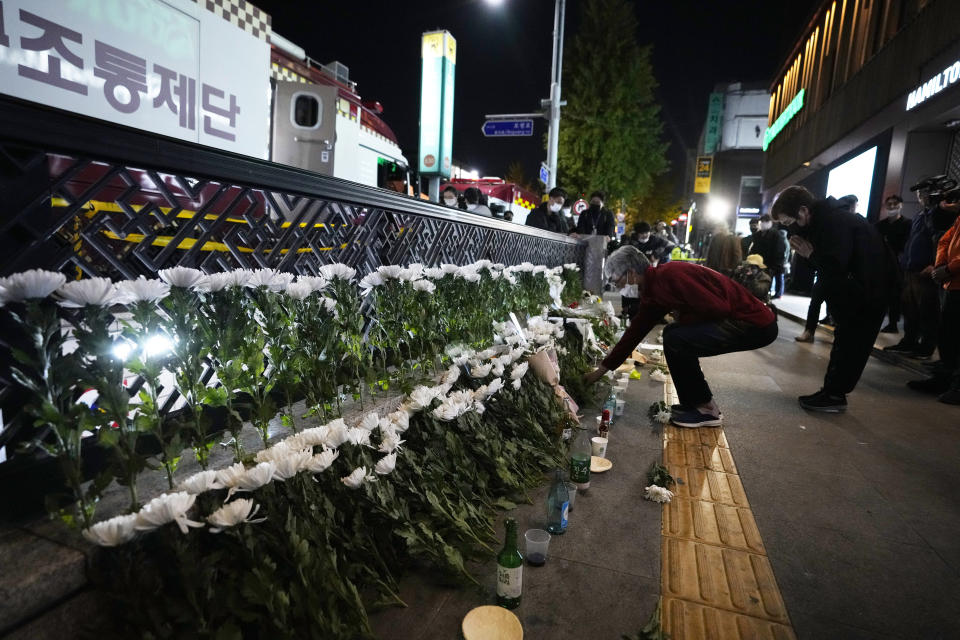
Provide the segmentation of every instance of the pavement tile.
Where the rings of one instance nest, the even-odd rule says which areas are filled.
[[[663,596],[677,598],[736,613],[789,625],[789,619],[768,559],[764,556],[737,550],[713,546],[676,538],[664,537],[661,555],[661,587]]]
[[[750,506],[739,476],[705,469],[675,465],[665,463],[671,476],[677,481],[672,490],[677,497],[701,500],[747,508]]]
[[[767,519],[755,514],[786,602],[791,612],[820,621],[819,628],[829,628],[831,624],[845,625],[879,635],[887,634],[900,638],[960,638],[960,582],[956,573],[932,550],[924,545],[912,545],[835,530],[816,527],[802,522],[789,522]],[[830,636],[800,635],[811,638]]]
[[[699,500],[691,500],[675,497],[671,502],[664,504],[662,527],[662,535],[718,546],[723,546],[759,554],[765,553],[761,536],[750,509],[741,508]]]
[[[663,598],[661,627],[671,640],[702,640],[706,639],[729,640],[795,640],[796,636],[790,626],[723,610],[673,598]]]

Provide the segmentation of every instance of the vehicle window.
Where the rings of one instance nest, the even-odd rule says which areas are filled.
[[[292,112],[291,114],[294,125],[301,128],[314,129],[320,126],[320,103],[316,96],[308,93],[298,93],[293,96]]]

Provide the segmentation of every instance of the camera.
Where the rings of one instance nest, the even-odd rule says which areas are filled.
[[[955,179],[951,178],[946,175],[938,175],[930,177],[924,179],[910,187],[910,191],[926,191],[928,194],[930,207],[936,207],[940,202],[953,203],[960,201],[960,187]]]

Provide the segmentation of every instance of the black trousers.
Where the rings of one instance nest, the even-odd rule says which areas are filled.
[[[890,285],[887,302],[887,316],[889,324],[896,325],[901,318],[901,311],[902,305],[901,301],[903,293],[902,274],[900,274],[896,281]]]
[[[805,330],[812,333],[816,331],[820,318],[821,308],[825,300],[823,292],[823,287],[821,281],[817,280],[812,287],[811,292],[811,300],[808,309],[805,326]]]
[[[861,305],[851,305],[847,300],[832,300],[828,302],[835,322],[834,340],[823,386],[825,392],[835,395],[845,395],[853,390],[860,378],[870,356],[885,315],[886,305],[884,299]]]
[[[904,334],[903,343],[914,346],[918,346],[931,351],[937,342],[940,311],[940,291],[938,285],[927,275],[914,271],[904,273],[904,282],[901,301],[904,320]]]
[[[779,333],[776,321],[764,327],[758,327],[742,321],[724,320],[719,322],[688,325],[669,324],[663,330],[663,351],[681,404],[693,407],[709,402],[713,397],[699,364],[699,358],[733,352],[757,349],[768,345],[774,341]]]
[[[940,370],[946,375],[953,375],[955,383],[960,380],[960,290],[947,290],[941,313],[938,345],[940,358]]]

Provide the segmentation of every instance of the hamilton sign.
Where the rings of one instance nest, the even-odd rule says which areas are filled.
[[[960,60],[958,60],[919,86],[908,95],[906,110],[910,110],[956,83],[960,80]]]

